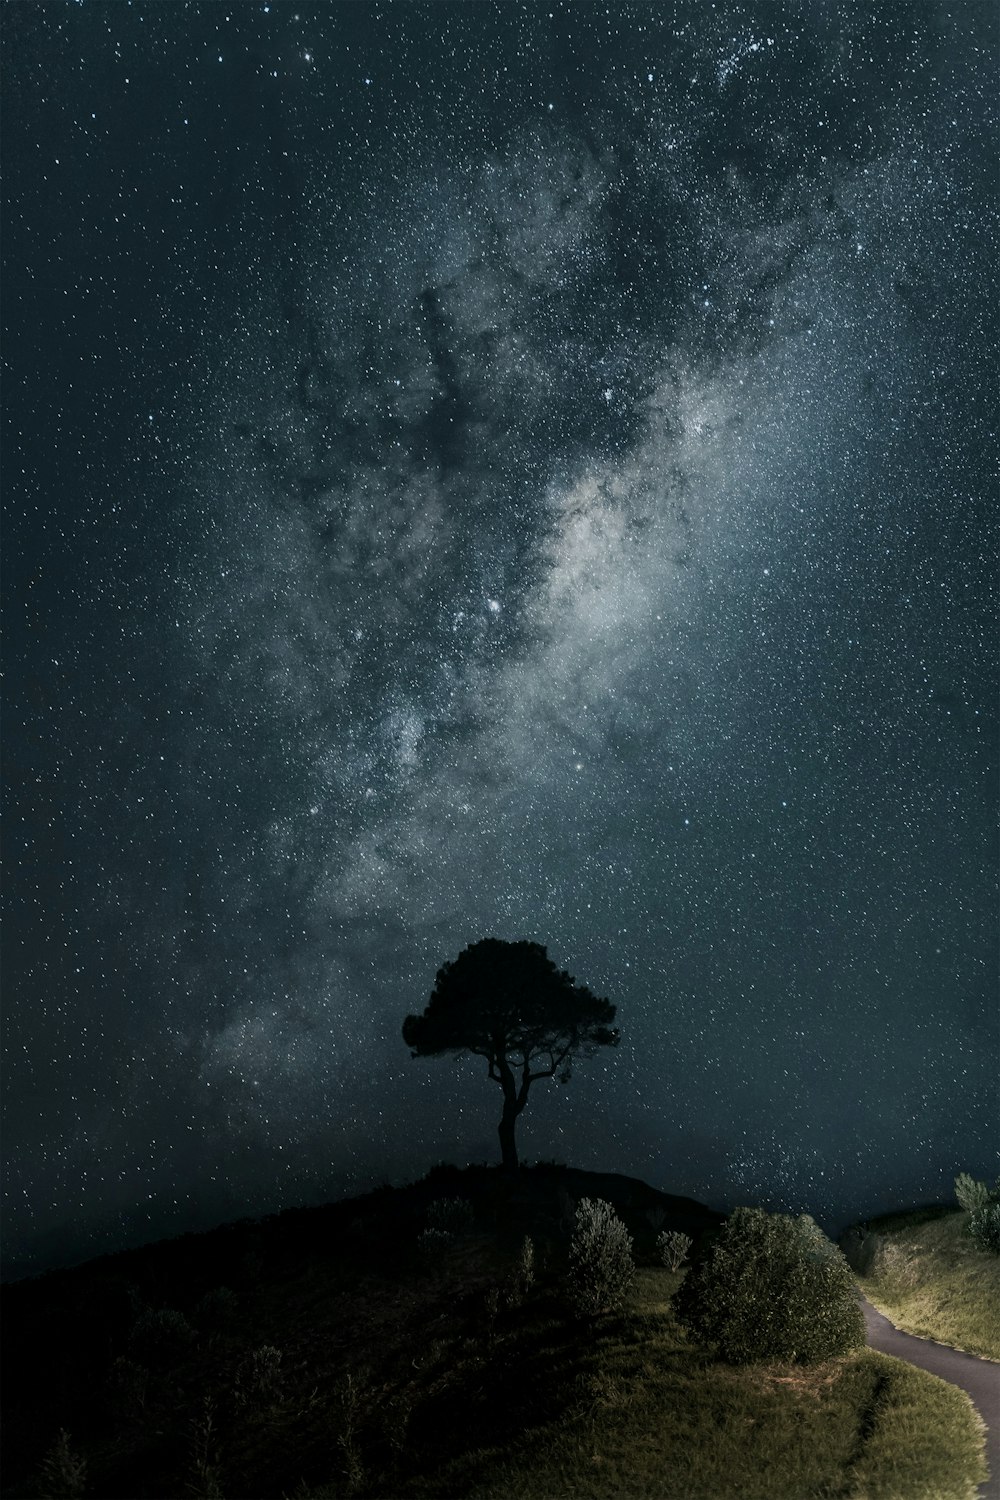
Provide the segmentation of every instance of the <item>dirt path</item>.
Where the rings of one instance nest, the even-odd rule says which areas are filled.
[[[876,1350],[911,1363],[961,1387],[971,1397],[987,1428],[986,1457],[991,1477],[978,1489],[981,1500],[1000,1500],[1000,1365],[898,1330],[866,1300],[862,1298],[868,1345]]]

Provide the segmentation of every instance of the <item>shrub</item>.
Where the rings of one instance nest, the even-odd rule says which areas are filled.
[[[417,1244],[421,1257],[428,1268],[433,1269],[438,1265],[441,1254],[452,1244],[453,1236],[445,1231],[434,1228],[427,1228],[422,1231],[418,1237]]]
[[[663,1264],[673,1271],[679,1270],[687,1256],[692,1243],[692,1238],[679,1231],[662,1231],[657,1237],[656,1247]]]
[[[897,1295],[903,1295],[915,1289],[920,1279],[920,1271],[916,1250],[894,1239],[880,1238],[871,1263],[870,1274],[886,1290]]]
[[[970,1174],[963,1172],[958,1175],[955,1180],[955,1195],[959,1205],[964,1210],[973,1214],[987,1207],[990,1201],[990,1194],[986,1183],[974,1179]]]
[[[242,1405],[255,1402],[265,1402],[277,1398],[281,1390],[283,1376],[282,1367],[282,1350],[266,1344],[246,1353],[237,1370],[235,1381],[235,1395],[237,1404]]]
[[[474,1217],[472,1206],[468,1200],[458,1197],[436,1199],[429,1204],[426,1216],[427,1229],[449,1236],[457,1236],[473,1229]]]
[[[195,1316],[198,1323],[209,1328],[218,1329],[230,1327],[235,1321],[238,1308],[238,1300],[234,1291],[227,1286],[221,1285],[211,1289],[202,1296],[195,1309]]]
[[[577,1207],[571,1244],[567,1291],[570,1302],[579,1313],[590,1316],[621,1306],[634,1276],[631,1236],[608,1202],[584,1198]]]
[[[195,1338],[195,1331],[182,1313],[172,1308],[153,1309],[147,1307],[139,1315],[131,1331],[131,1345],[151,1360],[177,1358],[186,1350]]]
[[[224,1500],[221,1477],[216,1448],[216,1431],[212,1401],[210,1397],[204,1396],[201,1415],[194,1420],[192,1427],[191,1477],[187,1487],[187,1494],[194,1500]]]
[[[346,1373],[335,1389],[335,1399],[339,1412],[337,1444],[340,1451],[343,1484],[348,1495],[353,1495],[365,1483],[365,1469],[359,1437],[359,1431],[371,1401],[371,1389],[365,1373]]]
[[[481,1303],[481,1320],[477,1331],[481,1331],[484,1342],[488,1346],[492,1346],[496,1338],[497,1332],[497,1325],[501,1306],[502,1292],[500,1285],[494,1284],[487,1288],[483,1295]]]
[[[526,1235],[523,1240],[519,1254],[515,1275],[518,1287],[522,1296],[526,1296],[532,1289],[536,1280],[535,1263],[535,1250],[534,1243],[531,1237]]]
[[[839,1251],[805,1215],[798,1219],[753,1208],[739,1208],[730,1216],[717,1238],[691,1269],[674,1298],[678,1318],[699,1341],[715,1345],[721,1358],[736,1365],[770,1361],[813,1363],[865,1344],[864,1323],[851,1272]]]
[[[513,1309],[521,1306],[535,1284],[535,1256],[534,1243],[530,1236],[524,1236],[517,1260],[511,1268],[499,1289],[502,1300],[506,1307]]]
[[[68,1431],[63,1429],[41,1464],[38,1476],[37,1491],[42,1500],[75,1500],[85,1494],[86,1482],[86,1460],[71,1449]]]
[[[979,1249],[996,1254],[1000,1254],[1000,1203],[991,1202],[971,1214],[968,1227],[970,1235]]]

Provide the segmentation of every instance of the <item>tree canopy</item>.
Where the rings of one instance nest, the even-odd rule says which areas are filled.
[[[503,1112],[498,1130],[504,1166],[517,1167],[514,1125],[525,1105],[532,1082],[554,1076],[567,1083],[575,1057],[592,1055],[599,1047],[618,1045],[619,1033],[612,1025],[617,1009],[607,999],[598,997],[553,963],[542,945],[528,941],[511,942],[489,937],[471,945],[438,971],[434,989],[423,1014],[406,1016],[402,1034],[414,1057],[468,1052],[486,1059],[489,1078],[502,1086]]]

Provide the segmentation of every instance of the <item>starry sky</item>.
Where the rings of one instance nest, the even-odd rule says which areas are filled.
[[[955,1172],[998,1173],[996,491],[996,19],[988,2],[665,4],[451,0],[340,4],[18,0],[4,14],[5,652],[6,937],[4,943],[5,1255],[20,1269],[419,1176],[436,1161],[495,1161],[499,1095],[479,1060],[412,1060],[399,1035],[404,1014],[424,1007],[438,967],[479,937],[530,938],[618,1009],[621,1047],[580,1065],[569,1087],[536,1084],[518,1130],[522,1157],[627,1173],[724,1208],[743,1201],[812,1212],[828,1225],[949,1191]]]

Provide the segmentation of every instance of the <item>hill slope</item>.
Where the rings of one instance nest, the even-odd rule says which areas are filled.
[[[40,1463],[65,1428],[69,1438],[45,1493],[71,1493],[65,1474],[75,1457],[86,1462],[86,1494],[133,1500],[182,1495],[330,1500],[334,1497],[543,1497],[624,1495],[691,1500],[797,1500],[808,1492],[967,1500],[980,1473],[979,1438],[970,1409],[958,1391],[867,1351],[813,1368],[730,1369],[690,1343],[674,1320],[670,1299],[683,1276],[651,1263],[654,1232],[664,1226],[710,1233],[720,1216],[689,1200],[673,1199],[631,1179],[539,1168],[510,1181],[494,1171],[439,1171],[415,1186],[169,1242],[5,1289],[5,1495],[34,1494]],[[583,1324],[570,1315],[559,1291],[573,1203],[584,1194],[616,1200],[633,1234],[640,1270],[623,1312]],[[420,1240],[429,1205],[439,1198],[467,1198],[472,1222],[451,1240]],[[538,1278],[529,1288],[512,1275],[526,1232],[537,1245]]]
[[[899,1329],[993,1360],[1000,1360],[1000,1258],[978,1248],[967,1234],[968,1214],[942,1205],[882,1217],[847,1232],[840,1242],[870,1302]]]

